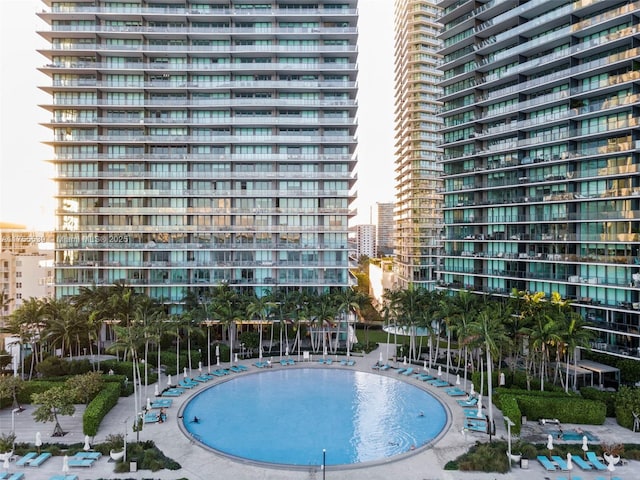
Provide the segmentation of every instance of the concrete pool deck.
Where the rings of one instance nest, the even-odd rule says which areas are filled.
[[[433,387],[417,379],[400,375],[393,369],[379,374],[399,378],[433,393],[450,411],[450,422],[445,433],[433,446],[419,449],[372,466],[341,469],[331,466],[323,473],[319,465],[301,469],[276,469],[240,462],[211,452],[195,443],[180,430],[177,414],[193,393],[222,380],[215,379],[174,398],[172,407],[167,410],[168,417],[165,423],[146,424],[140,434],[140,440],[153,440],[161,451],[182,465],[181,470],[152,472],[147,470],[118,474],[113,473],[114,464],[104,457],[100,459],[91,467],[71,467],[70,473],[78,475],[78,479],[148,479],[171,480],[183,479],[196,480],[328,480],[335,479],[358,480],[495,480],[534,480],[569,478],[569,472],[546,472],[535,459],[529,461],[529,469],[520,469],[517,465],[507,474],[473,472],[445,471],[444,465],[468,450],[477,441],[488,441],[487,435],[480,433],[462,433],[465,421],[462,409],[456,402],[459,397],[449,397],[442,388]],[[63,438],[51,437],[53,423],[36,423],[31,414],[33,410],[29,404],[26,411],[13,415],[8,407],[0,411],[0,432],[10,431],[13,417],[18,442],[35,442],[36,432],[40,432],[44,443],[83,444],[82,421],[83,406],[78,406],[74,417],[60,416],[60,422],[64,431],[68,432]],[[103,421],[94,441],[99,444],[110,434],[121,434],[127,431],[128,441],[135,441],[135,434],[131,430],[134,413],[134,399],[130,397],[121,399]],[[596,426],[562,425],[566,431],[583,428],[603,442],[640,443],[640,434],[620,427],[610,418],[605,424]],[[25,472],[24,480],[45,480],[62,473],[63,457],[52,457],[39,467],[20,467],[11,462],[8,473]],[[301,364],[306,367],[319,368],[347,368],[369,372],[378,372],[371,368],[379,359],[380,351],[385,351],[386,345],[363,357],[354,357],[357,363],[352,367],[345,367],[335,362],[330,366],[320,365],[315,361]],[[613,476],[628,480],[640,479],[640,462],[630,461],[628,465],[617,468]],[[523,436],[530,438],[546,438],[542,428],[530,421],[523,429]],[[599,477],[610,479],[610,473],[584,472],[576,468],[572,472],[574,479],[593,480]],[[500,412],[494,409],[497,430],[496,437],[506,439],[507,435]],[[154,398],[154,384],[147,388],[147,397]],[[248,372],[233,375],[243,375],[259,372],[258,368],[251,366]],[[274,368],[296,368],[274,362]],[[326,445],[327,456],[331,455],[331,449],[340,446]],[[253,359],[239,362],[249,366],[257,360]],[[266,442],[278,441],[273,438],[265,438]],[[0,462],[0,472],[6,471]],[[455,375],[450,380],[455,384]],[[483,404],[488,405],[485,397]]]

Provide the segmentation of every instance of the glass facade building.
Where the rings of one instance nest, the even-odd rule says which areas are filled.
[[[638,120],[640,93],[640,2],[619,1],[517,0],[443,0],[437,3],[442,8],[443,104],[443,143],[445,248],[441,282],[443,286],[505,296],[513,290],[556,292],[569,299],[597,332],[594,350],[638,357],[640,344],[640,174],[640,133]]]
[[[139,0],[117,1],[86,0],[44,1],[46,7],[39,15],[50,27],[40,33],[50,44],[41,53],[48,59],[42,70],[52,81],[44,88],[52,97],[44,108],[51,112],[50,129],[57,184],[56,267],[56,297],[77,294],[79,287],[123,281],[156,298],[179,302],[186,291],[223,283],[260,294],[273,288],[325,291],[350,285],[347,240],[349,218],[353,217],[357,79],[357,0]]]
[[[441,251],[442,211],[442,188],[439,139],[442,121],[439,116],[441,90],[439,84],[443,73],[439,70],[440,26],[437,22],[440,12],[435,1],[413,0],[396,0],[394,18],[395,48],[395,186],[396,190],[395,207],[395,267],[399,287],[413,286],[431,289],[435,288],[438,261]]]

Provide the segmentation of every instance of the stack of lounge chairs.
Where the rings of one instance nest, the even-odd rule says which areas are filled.
[[[69,467],[90,467],[103,455],[99,452],[82,452],[78,452],[73,456],[69,458],[68,463]]]
[[[43,452],[39,454],[36,452],[29,452],[16,461],[16,466],[24,466],[39,467],[53,455],[49,452]]]
[[[22,480],[25,476],[23,472],[16,472],[12,474],[10,474],[7,472],[2,472],[4,473],[0,473],[0,480]]]

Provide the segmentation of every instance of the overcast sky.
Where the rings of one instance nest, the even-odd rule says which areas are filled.
[[[0,221],[23,224],[36,229],[53,229],[53,183],[51,179],[54,169],[45,161],[52,156],[52,149],[40,142],[51,139],[53,134],[38,124],[49,119],[49,114],[37,105],[49,102],[49,97],[37,87],[49,84],[49,80],[35,69],[47,62],[35,49],[46,45],[36,31],[44,28],[35,13],[45,6],[38,0],[0,0]],[[370,223],[370,208],[377,202],[389,202],[393,200],[393,0],[360,0],[359,40],[359,155],[357,192],[358,200],[354,206],[359,212],[353,223]]]

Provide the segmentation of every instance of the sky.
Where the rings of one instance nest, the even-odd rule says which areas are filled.
[[[49,96],[37,87],[50,84],[49,79],[36,69],[48,62],[36,50],[47,45],[35,31],[46,29],[35,13],[45,6],[38,0],[0,0],[0,221],[21,224],[36,230],[50,230],[54,225],[52,197],[55,191],[52,166],[46,162],[52,155],[52,148],[41,143],[52,138],[52,132],[38,124],[48,121],[49,113],[37,105],[50,102]],[[351,224],[376,223],[375,202],[392,202],[394,198],[393,171],[393,0],[359,0],[359,59],[358,166],[357,199],[353,206],[358,212]]]

